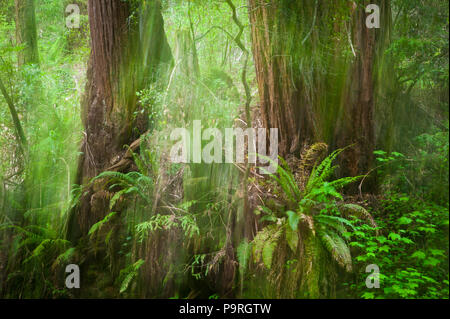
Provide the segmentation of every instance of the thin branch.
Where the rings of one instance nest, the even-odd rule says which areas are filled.
[[[17,135],[19,140],[19,144],[22,151],[22,152],[27,149],[27,142],[22,126],[20,122],[16,108],[3,83],[2,79],[0,77],[0,89],[8,105],[13,121]]]
[[[318,6],[318,0],[316,0],[315,5],[314,15],[312,25],[310,30],[303,40],[301,44],[303,45],[309,37],[311,34],[314,28],[316,22]]]
[[[207,35],[214,29],[218,29],[222,31],[229,37],[232,39],[234,39],[233,35],[228,31],[222,27],[220,26],[212,26],[212,27],[208,29],[205,33],[198,37],[193,40],[198,41],[202,39]]]

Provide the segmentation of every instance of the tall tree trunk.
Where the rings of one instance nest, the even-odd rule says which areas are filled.
[[[374,129],[374,82],[375,42],[375,31],[366,27],[366,14],[363,8],[355,8],[352,16],[353,20],[349,38],[352,44],[355,53],[355,57],[351,62],[345,87],[348,89],[344,94],[344,104],[342,105],[334,141],[337,147],[343,147],[354,144],[354,146],[348,149],[341,158],[340,162],[342,175],[349,176],[354,176],[367,173],[371,167],[375,142]]]
[[[163,19],[161,14],[159,1],[143,1],[138,8],[131,8],[131,3],[118,0],[89,0],[88,5],[92,48],[88,68],[86,90],[82,105],[82,120],[86,131],[78,166],[77,185],[87,185],[91,179],[106,170],[112,170],[113,165],[120,161],[125,155],[124,146],[132,144],[143,133],[147,130],[147,118],[134,118],[135,111],[139,108],[136,93],[143,88],[159,64],[171,61],[171,52],[164,31]],[[85,189],[78,205],[73,213],[69,222],[68,236],[74,239],[87,234],[91,226],[105,216],[108,212],[108,204],[112,194],[99,185]],[[125,172],[131,169],[130,165],[115,166],[114,170]],[[129,19],[132,13],[138,13],[140,19]]]
[[[39,59],[37,41],[37,34],[35,12],[35,5],[34,0],[15,0],[15,10],[16,32],[16,37],[17,45],[24,46],[23,50],[19,51],[18,56],[18,61],[19,67],[25,64],[39,64]]]
[[[368,173],[373,166],[373,152],[376,140],[374,114],[377,89],[378,82],[377,65],[381,63],[390,27],[390,0],[359,1],[281,0],[249,0],[249,8],[252,31],[253,51],[260,96],[261,111],[266,127],[279,129],[279,151],[282,156],[300,156],[299,150],[306,144],[325,142],[333,149],[351,146],[340,158],[340,175],[354,176]],[[333,292],[321,290],[332,282],[331,278],[320,277],[321,260],[318,256],[322,250],[316,248],[316,238],[300,223],[299,289],[301,297],[312,297],[325,296]],[[380,29],[366,27],[366,8],[368,4],[378,4],[382,12]],[[373,191],[375,183],[365,183],[365,191]],[[355,192],[358,187],[354,187],[350,192]]]
[[[381,0],[377,1],[365,1],[358,7],[354,4],[352,10],[352,24],[349,38],[355,51],[355,57],[351,61],[345,85],[347,89],[344,94],[344,102],[341,106],[332,146],[341,148],[350,145],[355,145],[346,151],[340,159],[340,174],[344,176],[354,176],[369,173],[373,167],[375,146],[380,139],[379,146],[384,147],[382,139],[385,139],[380,134],[376,135],[376,127],[381,125],[374,120],[382,118],[383,110],[389,109],[389,105],[385,105],[381,99],[385,85],[389,78],[387,74],[384,50],[388,47],[390,38],[391,20],[390,0]],[[368,28],[365,23],[368,15],[365,11],[366,6],[372,3],[378,5],[380,9],[380,28]],[[365,180],[364,191],[374,191],[376,187],[376,179],[372,176]],[[379,115],[374,114],[377,108]],[[352,191],[356,191],[355,184]]]
[[[378,4],[384,10],[389,10],[389,0],[349,2],[267,0],[249,0],[252,29],[253,49],[262,114],[266,127],[278,128],[280,137],[279,150],[281,156],[295,155],[299,157],[299,151],[304,144],[322,141],[327,143],[333,148],[355,145],[343,155],[341,174],[353,176],[367,173],[371,168],[375,142],[374,123],[375,65],[378,56],[383,54],[386,42],[383,38],[389,33],[385,30],[390,26],[389,15],[382,15],[381,29],[370,29],[366,27],[366,18],[365,7],[370,3]]]
[[[311,25],[314,14],[313,1],[257,0],[249,0],[250,21],[252,28],[252,46],[260,98],[261,110],[265,128],[278,128],[280,141],[279,146],[280,155],[298,154],[303,142],[314,135],[314,122],[310,94],[297,67],[302,59],[301,52],[305,57],[309,54],[301,48],[299,35],[307,32],[306,26]]]

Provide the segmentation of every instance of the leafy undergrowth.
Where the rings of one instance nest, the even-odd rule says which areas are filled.
[[[352,236],[353,241],[350,243],[356,255],[355,262],[358,268],[357,273],[357,280],[349,285],[356,297],[369,298],[449,298],[448,251],[448,229],[449,223],[448,208],[425,202],[420,199],[410,197],[404,194],[393,194],[381,200],[379,210],[373,213],[379,227],[373,228],[367,225],[356,226]],[[365,272],[367,265],[378,265],[379,273],[379,289],[367,289],[366,284],[366,279],[369,274]]]

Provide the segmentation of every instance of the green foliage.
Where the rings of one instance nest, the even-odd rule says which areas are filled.
[[[144,264],[144,260],[140,259],[138,261],[133,264],[128,266],[120,271],[119,279],[117,279],[121,282],[120,287],[120,294],[125,293],[133,279],[137,277],[139,273],[138,272],[142,265]]]
[[[252,243],[253,251],[253,255],[255,262],[259,262],[262,260],[263,264],[269,269],[271,268],[272,264],[273,254],[279,239],[282,233],[282,228],[275,225],[271,225],[266,227],[261,231],[257,234]]]
[[[449,183],[449,143],[448,122],[445,131],[433,129],[434,133],[425,133],[415,138],[410,157],[394,151],[390,154],[383,151],[376,151],[377,161],[381,164],[378,172],[383,181],[383,186],[386,192],[395,192],[406,193],[413,192],[425,199],[430,200],[445,205],[449,200],[449,195],[448,191]]]
[[[61,265],[68,264],[75,254],[76,250],[74,247],[71,247],[57,257],[54,262],[52,266],[52,269],[54,269]]]
[[[290,227],[293,231],[297,231],[298,229],[298,225],[300,221],[300,216],[296,213],[292,211],[287,211],[286,213],[288,216],[288,222]]]
[[[120,198],[125,195],[132,194],[138,195],[140,199],[146,201],[148,204],[150,201],[149,196],[152,192],[154,183],[151,177],[146,176],[139,172],[131,172],[126,174],[118,172],[111,172],[107,171],[100,174],[91,181],[94,182],[100,179],[107,178],[110,185],[109,189],[113,189],[117,187],[122,188],[114,194],[110,201],[110,209],[112,209]]]
[[[243,283],[245,272],[248,266],[250,260],[252,249],[252,243],[248,242],[248,240],[244,239],[239,245],[236,252],[237,256],[237,259],[239,263],[239,272],[241,277],[242,283]]]
[[[329,252],[332,259],[349,273],[352,269],[352,261],[349,247],[346,240],[348,229],[352,229],[353,225],[345,216],[356,215],[370,219],[370,214],[361,206],[354,204],[337,203],[337,200],[343,201],[343,197],[338,189],[358,180],[360,176],[329,181],[336,167],[333,162],[344,149],[340,149],[333,152],[319,163],[314,166],[304,186],[297,184],[294,175],[284,160],[280,158],[281,165],[277,165],[277,174],[270,175],[281,188],[288,202],[288,207],[296,207],[296,211],[289,210],[285,213],[288,218],[277,218],[275,213],[265,206],[259,209],[267,214],[260,221],[276,222],[276,225],[267,226],[257,234],[253,242],[254,259],[257,263],[261,256],[267,268],[271,268],[273,254],[283,231],[287,242],[293,253],[297,253],[297,243],[300,230],[299,223],[307,227],[312,234],[320,239],[324,249]],[[310,148],[315,149],[315,145]]]
[[[74,250],[69,241],[58,237],[57,233],[50,229],[34,225],[30,225],[22,227],[19,226],[6,224],[1,227],[0,231],[8,229],[13,230],[14,240],[11,252],[11,257],[20,262],[20,267],[15,271],[11,271],[6,279],[7,283],[13,287],[34,283],[37,289],[27,289],[23,292],[27,298],[36,298],[43,295],[47,296],[51,296],[56,293],[61,296],[67,295],[67,291],[56,289],[54,283],[53,279],[55,275],[54,271],[61,269],[62,262],[67,261],[72,257]],[[9,260],[11,261],[6,265],[8,268],[14,266],[13,260]]]
[[[422,134],[413,140],[408,154],[393,152],[376,151],[377,160],[380,164],[378,172],[385,195],[380,210],[374,212],[379,228],[375,234],[372,229],[358,230],[354,235],[360,238],[359,244],[352,243],[361,255],[356,258],[360,264],[376,263],[380,267],[382,288],[368,294],[362,286],[353,284],[352,287],[365,298],[449,298],[448,283],[448,207],[449,203],[448,186],[448,123],[446,128],[444,132],[432,127],[430,133]]]
[[[162,215],[158,214],[151,217],[150,220],[144,222],[136,225],[136,231],[140,241],[142,242],[148,235],[149,233],[154,232],[158,230],[165,230],[167,231],[175,227],[181,228],[187,238],[191,238],[195,235],[199,235],[200,231],[193,217],[189,215],[184,215],[180,216],[174,215]]]
[[[319,230],[318,234],[323,243],[326,248],[331,254],[331,255],[336,262],[347,271],[350,272],[352,269],[352,261],[349,248],[347,243],[341,236],[341,235],[336,232],[328,230],[323,232]]]
[[[101,229],[103,225],[109,222],[117,213],[116,212],[112,212],[107,215],[100,221],[94,224],[90,229],[88,233],[88,235],[92,235],[96,232]]]
[[[207,256],[206,254],[197,254],[193,256],[193,261],[190,266],[191,270],[191,276],[197,280],[200,280],[203,276],[207,276],[209,268],[204,264],[206,264],[205,260]],[[204,272],[201,270],[205,268]]]
[[[444,85],[448,86],[448,55],[448,31],[443,25],[448,24],[448,2],[442,1],[431,1],[426,4],[419,0],[408,1],[406,0],[394,0],[393,7],[399,11],[395,26],[395,38],[388,52],[394,59],[399,61],[398,65],[398,69],[396,73],[400,75],[400,80],[409,83],[418,83],[423,87],[427,86]]]
[[[340,148],[322,160],[325,144],[319,143],[305,150],[299,166],[281,158],[272,180],[251,179],[245,197],[240,169],[230,164],[173,164],[168,161],[171,129],[191,126],[192,120],[201,120],[204,127],[223,129],[243,124],[242,50],[232,41],[238,30],[224,1],[180,0],[162,1],[165,29],[175,59],[168,76],[155,72],[150,85],[136,93],[139,107],[133,118],[148,116],[149,133],[142,136],[138,154],[125,149],[137,172],[103,172],[85,185],[74,185],[80,147],[87,135],[82,130],[80,111],[90,50],[87,0],[55,0],[35,1],[40,65],[17,66],[17,55],[24,47],[15,45],[14,0],[0,0],[0,76],[17,109],[29,147],[27,155],[21,157],[13,121],[4,100],[0,94],[0,276],[0,296],[8,298],[75,298],[73,292],[64,288],[64,267],[71,262],[87,267],[83,297],[143,297],[210,298],[251,296],[257,298],[265,296],[315,298],[328,296],[327,287],[335,287],[341,298],[448,298],[449,140],[448,107],[448,0],[392,0],[392,30],[385,54],[376,54],[374,105],[375,133],[380,150],[375,152],[376,170],[370,171],[380,185],[379,193],[350,198],[344,192],[345,186],[360,180],[361,176],[336,178],[335,159],[343,155]],[[291,53],[283,66],[297,77],[306,93],[324,140],[331,140],[337,131],[335,125],[348,83],[348,67],[335,58],[353,60],[352,45],[345,34],[350,20],[350,7],[332,3],[316,18],[319,1],[311,1],[300,7],[293,1],[282,1],[273,21],[283,23],[286,33],[272,39],[276,45]],[[72,244],[62,235],[68,225],[77,227],[77,218],[72,220],[67,212],[76,207],[87,186],[108,191],[109,209],[90,229],[86,238]],[[254,210],[259,217],[258,232],[252,241],[241,237],[243,227],[248,227],[245,200],[252,208],[261,195],[264,204]],[[247,1],[233,0],[245,29],[241,39],[247,48],[252,46]],[[253,122],[259,124],[261,117],[256,109],[258,93],[255,68],[250,57],[247,78],[251,86]],[[69,2],[81,7],[81,29],[66,29],[64,10]],[[367,264],[380,266],[381,288],[369,290],[365,285]],[[136,23],[139,1],[133,0],[129,23]],[[191,64],[194,54],[198,60],[198,73]],[[339,286],[342,281],[349,281],[345,289]],[[280,78],[280,86],[290,82]],[[131,127],[133,137],[139,129]],[[294,29],[296,37],[287,36]],[[95,258],[86,258],[93,251]]]
[[[356,260],[359,270],[358,284],[352,284],[351,288],[363,298],[449,298],[448,281],[448,224],[449,218],[448,207],[444,207],[402,194],[392,194],[383,201],[380,211],[375,213],[378,229],[367,225],[357,225],[352,235],[353,240],[350,244],[357,255]],[[363,280],[367,275],[364,270],[367,264],[377,264],[380,269],[380,289],[374,289],[368,292]]]

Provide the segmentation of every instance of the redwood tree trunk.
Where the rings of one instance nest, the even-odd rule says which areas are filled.
[[[18,56],[18,61],[19,67],[25,64],[39,64],[39,59],[37,43],[37,35],[35,13],[35,7],[34,0],[15,0],[15,11],[16,33],[17,46],[24,46],[23,50],[19,51]]]
[[[364,1],[359,7],[353,6],[351,16],[352,22],[350,38],[355,51],[356,56],[352,59],[349,67],[345,84],[344,101],[340,108],[340,114],[337,120],[334,139],[331,146],[341,148],[350,145],[355,145],[346,151],[340,159],[340,176],[355,176],[369,173],[374,166],[374,155],[375,145],[382,147],[387,147],[385,138],[380,130],[376,135],[376,127],[384,127],[384,123],[380,123],[384,116],[385,111],[389,109],[391,105],[385,105],[384,98],[384,86],[391,84],[384,52],[390,43],[391,21],[391,11],[390,0],[380,0],[376,1]],[[365,25],[368,14],[365,11],[365,7],[370,4],[377,4],[380,9],[380,28],[369,28]],[[376,191],[376,178],[372,175],[366,178],[362,190],[368,192]],[[351,191],[356,192],[357,188],[353,184]],[[377,109],[378,114],[374,114]]]
[[[281,156],[300,155],[299,150],[306,144],[317,142],[325,142],[333,148],[355,145],[344,154],[345,159],[341,163],[341,174],[352,176],[367,173],[371,168],[375,142],[374,125],[374,91],[375,83],[374,66],[386,43],[382,37],[388,34],[384,28],[389,28],[390,22],[387,15],[382,14],[381,29],[368,29],[365,22],[368,14],[364,12],[367,4],[379,4],[382,10],[389,10],[389,0],[354,2],[340,2],[301,0],[297,1],[277,0],[249,0],[249,8],[252,33],[253,52],[259,89],[261,113],[266,127],[279,129],[279,152]]]
[[[146,117],[137,118],[133,115],[138,108],[136,92],[144,88],[156,66],[171,60],[171,54],[164,31],[164,27],[159,2],[155,1],[150,4],[146,2],[137,8],[131,8],[130,3],[119,0],[89,0],[88,4],[91,38],[91,55],[88,67],[86,90],[82,105],[82,120],[86,131],[78,166],[77,185],[87,185],[91,179],[119,162],[125,154],[124,146],[129,145],[148,129]],[[69,223],[68,233],[71,238],[78,238],[86,234],[92,225],[104,217],[108,212],[109,200],[113,194],[99,185],[95,185],[85,189]],[[132,169],[129,165],[115,166],[115,170],[126,172]],[[129,19],[130,15],[137,12],[141,19]]]
[[[341,174],[344,176],[356,176],[362,174],[366,174],[372,166],[375,141],[374,128],[374,69],[376,45],[375,42],[375,31],[366,27],[366,14],[363,8],[357,8],[353,13],[351,37],[352,42],[356,55],[351,62],[345,87],[348,89],[344,94],[344,102],[341,108],[341,112],[337,124],[335,138],[333,142],[336,147],[345,147],[349,145],[355,145],[346,151],[340,159]]]

